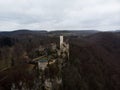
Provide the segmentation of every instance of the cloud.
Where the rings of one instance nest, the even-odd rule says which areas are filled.
[[[42,29],[51,30],[59,30],[63,29],[67,30],[68,29],[72,30],[77,29],[77,30],[86,29],[90,29],[107,30],[111,30],[120,29],[119,22],[120,24],[120,17],[119,19],[120,11],[120,1],[118,0],[83,0],[85,1],[77,0],[0,0],[0,30],[13,30],[26,28],[24,29],[44,30]]]

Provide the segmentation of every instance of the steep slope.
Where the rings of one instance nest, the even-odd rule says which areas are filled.
[[[105,32],[101,33],[98,33],[88,37],[87,39],[89,39],[87,40],[93,43],[97,43],[95,44],[100,45],[102,46],[107,50],[110,52],[115,53],[120,53],[120,38],[119,33]]]
[[[112,55],[104,48],[99,44],[94,43],[86,41],[77,40],[73,39],[75,40],[71,40],[70,49],[70,59],[67,63],[67,65],[63,70],[63,84],[64,90],[99,90],[119,90],[120,88],[120,74],[119,67],[116,66],[120,65],[117,63],[118,59],[118,58],[115,57],[114,54]],[[99,40],[95,38],[97,37],[94,38],[97,40]],[[82,44],[78,43],[81,42]]]
[[[114,57],[116,59],[111,59],[108,61],[114,63],[117,69],[120,70],[119,63],[120,65],[120,54],[119,56],[120,52],[120,34],[119,33],[105,32],[103,33],[99,33],[95,34],[92,36],[91,36],[88,38],[86,39],[90,42],[96,44],[96,45],[101,47],[108,52],[110,56]]]

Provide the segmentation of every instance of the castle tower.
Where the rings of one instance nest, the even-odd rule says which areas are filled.
[[[60,49],[64,48],[63,47],[63,36],[60,36]]]

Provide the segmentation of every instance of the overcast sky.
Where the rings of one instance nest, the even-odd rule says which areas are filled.
[[[90,29],[95,30],[120,30],[120,0],[0,0],[0,31],[4,31],[20,29],[24,29],[43,30],[86,30]]]

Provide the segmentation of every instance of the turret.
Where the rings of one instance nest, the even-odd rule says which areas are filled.
[[[63,36],[60,36],[60,49],[64,48],[63,47]]]

